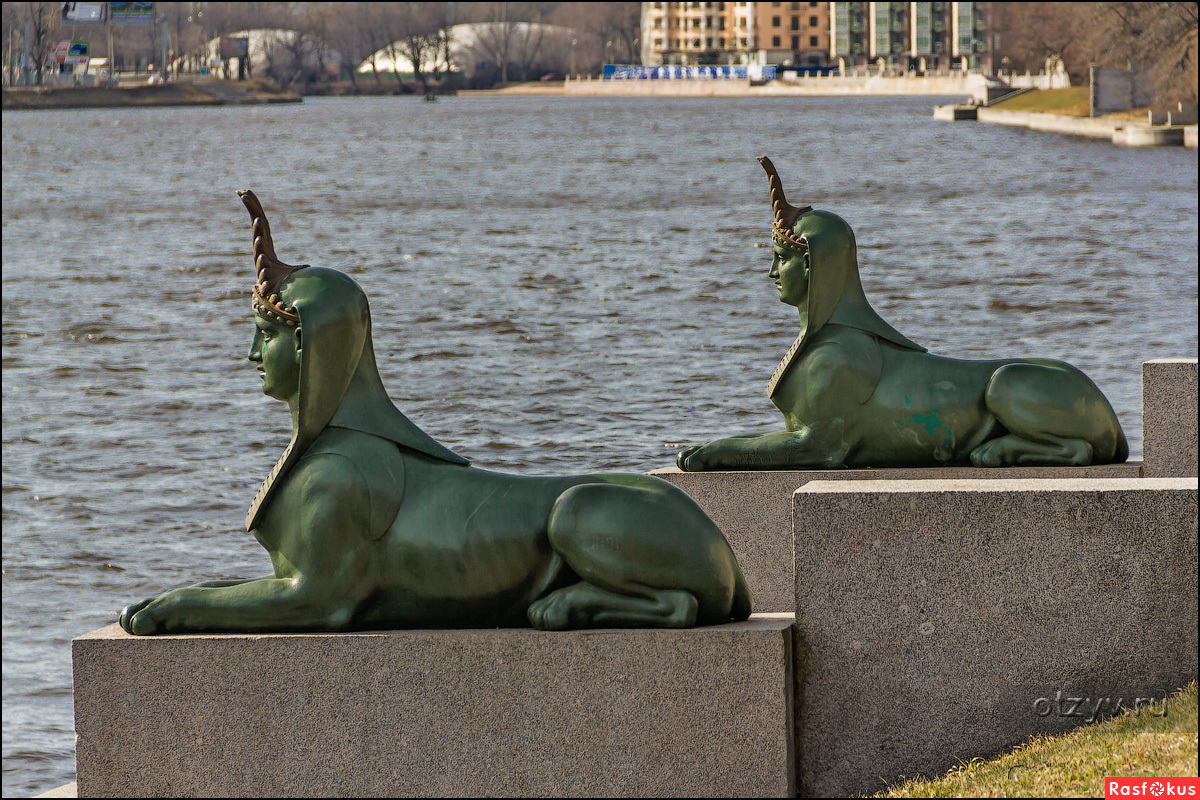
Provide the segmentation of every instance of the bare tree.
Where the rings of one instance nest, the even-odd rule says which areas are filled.
[[[1013,69],[1036,71],[1051,57],[1060,57],[1075,83],[1086,82],[1089,64],[1145,71],[1153,80],[1157,101],[1195,100],[1197,95],[1197,7],[1195,3],[1173,2],[1112,2],[1090,3],[1054,2],[1050,3],[993,3],[992,29],[1000,34],[1002,44],[999,53],[1008,58]]]
[[[450,29],[461,21],[464,3],[452,2],[436,2],[429,4],[431,8],[430,14],[436,28],[435,47],[432,59],[433,78],[440,81],[443,72],[449,72],[451,68],[450,39]]]
[[[420,83],[422,93],[429,93],[428,81],[423,67],[436,59],[439,45],[439,31],[432,7],[435,3],[413,2],[397,2],[388,4],[391,38],[389,50],[394,66],[402,57],[412,64],[413,77]],[[395,71],[399,80],[399,68]]]
[[[325,36],[330,46],[340,54],[342,70],[348,73],[352,85],[356,94],[360,91],[357,82],[358,67],[378,50],[380,45],[373,20],[374,5],[370,3],[351,2],[338,4],[330,10]],[[376,69],[376,79],[378,82],[378,74]]]
[[[501,84],[510,80],[509,69],[510,65],[516,66],[522,80],[528,79],[531,67],[537,62],[540,55],[545,33],[544,22],[555,4],[549,3],[493,3],[476,3],[472,15],[475,19],[487,23],[478,29],[479,33],[473,48],[483,61],[494,64],[499,68]]]
[[[28,40],[28,51],[36,75],[35,82],[39,84],[43,83],[45,70],[49,59],[49,47],[51,39],[51,32],[55,25],[61,5],[57,3],[41,2],[28,2],[22,4],[24,13],[19,20],[23,27],[27,22]]]
[[[1157,101],[1197,101],[1197,4],[1189,2],[1105,2],[1096,4],[1092,12],[1096,18],[1097,27],[1105,33],[1100,39],[1097,59],[1115,66],[1128,66],[1145,71],[1153,84]]]

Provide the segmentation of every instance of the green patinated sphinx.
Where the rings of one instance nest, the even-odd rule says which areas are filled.
[[[867,302],[860,282],[854,233],[846,222],[832,213],[789,206],[771,160],[759,158],[768,173],[774,217],[773,232],[774,256],[769,274],[779,288],[780,300],[800,310],[800,334],[774,374],[767,393],[784,416],[785,430],[741,435],[713,441],[681,451],[676,462],[682,470],[772,469],[972,465],[990,467],[1017,465],[1083,465],[1124,461],[1129,453],[1124,433],[1108,401],[1089,378],[1069,363],[1047,359],[962,360],[931,355],[886,324]]]
[[[294,437],[254,499],[245,525],[270,553],[274,574],[260,579],[211,581],[166,592],[123,609],[119,622],[133,634],[516,626],[550,629],[597,627],[686,627],[747,619],[752,603],[743,575],[723,534],[688,496],[663,480],[637,474],[600,474],[566,477],[521,477],[479,470],[426,435],[389,401],[374,361],[368,300],[353,279],[333,269],[288,266],[277,260],[265,215],[252,192],[241,195],[253,219],[257,282],[254,289],[255,335],[249,357],[263,375],[263,392],[290,404]]]

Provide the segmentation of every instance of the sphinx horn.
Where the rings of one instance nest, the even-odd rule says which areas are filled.
[[[757,159],[769,176],[770,198],[774,217],[778,224],[785,230],[790,230],[796,219],[802,214],[812,210],[812,206],[794,207],[787,203],[781,181],[773,164],[767,156],[761,156]]]
[[[250,189],[236,192],[249,212],[252,220],[253,253],[256,275],[254,290],[255,300],[268,315],[292,325],[299,321],[298,315],[278,298],[279,288],[285,278],[293,271],[303,268],[308,265],[292,266],[281,261],[276,257],[269,225],[259,200]]]
[[[260,202],[251,189],[237,192],[250,214],[252,221],[253,251],[253,260],[257,267],[261,257],[266,267],[284,267],[290,269],[299,268],[284,263],[277,258],[274,247],[270,227]]]

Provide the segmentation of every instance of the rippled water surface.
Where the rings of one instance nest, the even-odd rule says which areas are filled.
[[[1085,370],[1109,396],[1140,458],[1140,364],[1149,358],[1195,356],[1197,343],[1197,156],[1184,148],[1121,149],[1106,143],[994,126],[932,121],[933,99],[643,99],[464,97],[431,104],[403,98],[309,100],[300,106],[5,113],[3,119],[3,794],[33,794],[74,779],[69,640],[113,621],[123,604],[187,582],[270,572],[265,553],[242,528],[242,513],[289,436],[286,408],[259,395],[259,379],[244,359],[251,337],[249,225],[234,190],[253,187],[265,205],[283,261],[336,267],[353,275],[371,297],[381,372],[397,404],[430,434],[480,466],[524,473],[642,470],[668,465],[678,447],[730,432],[782,427],[763,391],[798,322],[766,277],[770,217],[765,177],[753,156],[772,154],[793,200],[837,211],[857,230],[866,294],[895,328],[938,353],[963,357],[1034,355],[1067,359]]]

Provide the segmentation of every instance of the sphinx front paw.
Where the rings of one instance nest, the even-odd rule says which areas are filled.
[[[171,632],[175,628],[176,610],[175,593],[179,590],[172,590],[146,599],[123,609],[118,619],[120,626],[128,633],[141,636],[158,634]]]
[[[157,624],[152,615],[144,609],[136,610],[134,606],[124,608],[121,613],[118,621],[121,627],[128,633],[134,635],[151,635],[156,632]]]
[[[683,471],[699,471],[703,469],[702,460],[697,454],[704,448],[703,444],[690,447],[678,453],[676,460],[677,467]]]

